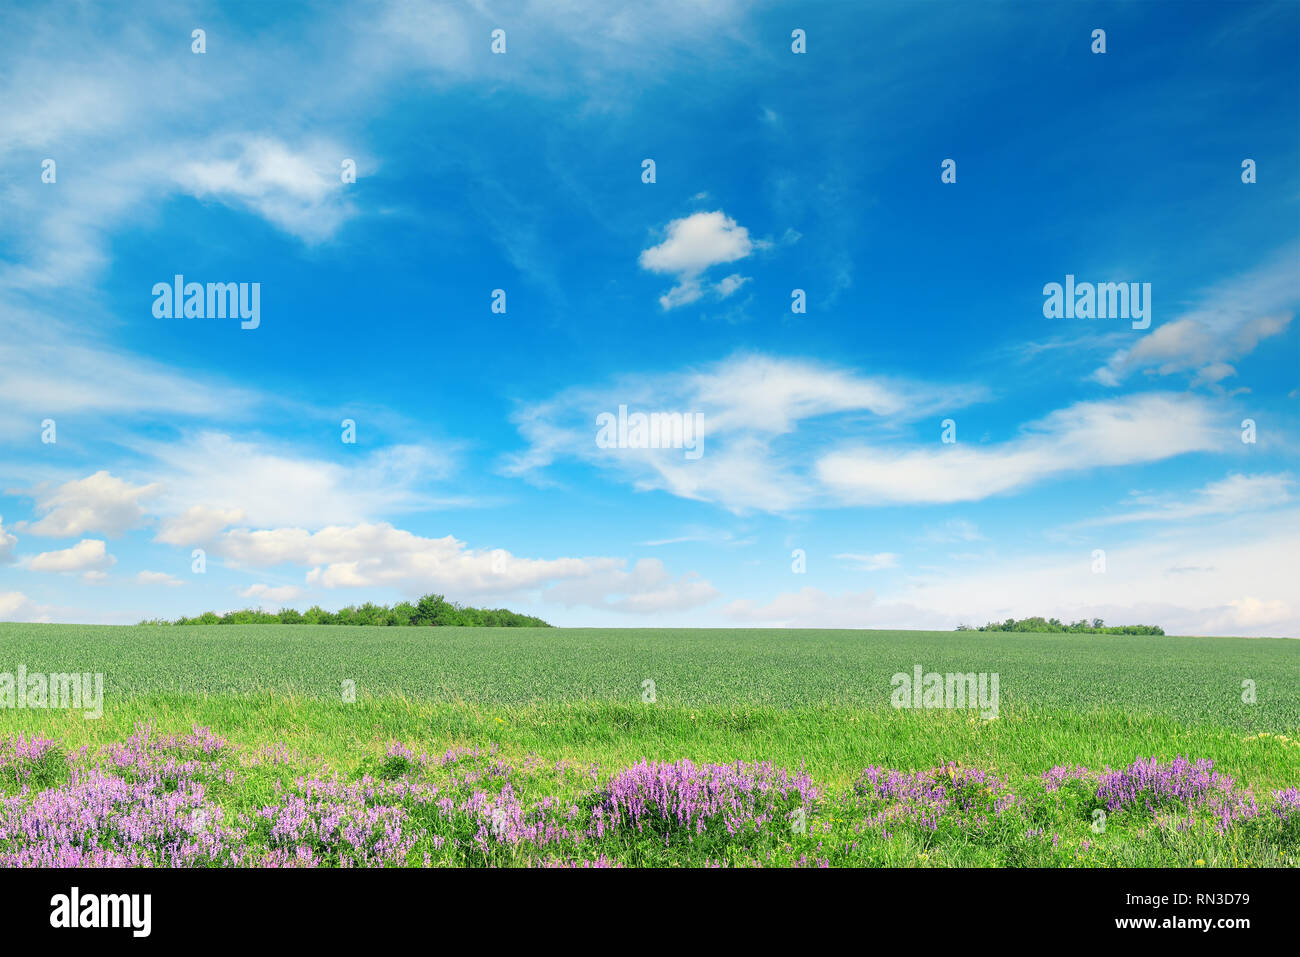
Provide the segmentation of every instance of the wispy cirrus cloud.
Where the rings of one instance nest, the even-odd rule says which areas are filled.
[[[1232,474],[1223,479],[1206,484],[1189,498],[1180,499],[1169,496],[1136,495],[1128,504],[1129,510],[1116,514],[1086,519],[1079,526],[1100,526],[1142,522],[1184,522],[1207,517],[1230,515],[1270,508],[1288,503],[1293,500],[1294,477],[1287,473],[1250,475]]]
[[[882,552],[873,554],[853,553],[839,553],[832,556],[837,560],[845,563],[847,567],[860,571],[875,571],[898,567],[898,555],[890,552]]]
[[[506,473],[529,476],[560,458],[572,458],[615,473],[641,490],[661,490],[683,498],[715,502],[734,511],[785,511],[797,507],[971,502],[1016,490],[1047,479],[1088,469],[1155,462],[1191,452],[1225,450],[1240,436],[1222,425],[1220,412],[1205,398],[1171,393],[1143,393],[1112,400],[1076,403],[1023,426],[1019,437],[996,444],[900,444],[896,435],[900,425],[980,400],[987,394],[981,387],[939,386],[862,376],[824,363],[742,355],[686,374],[632,377],[608,387],[575,389],[520,410],[514,418],[530,447],[506,460]],[[691,462],[672,449],[601,449],[595,445],[595,415],[622,405],[645,410],[689,410],[703,412],[705,452]],[[845,437],[856,433],[890,440],[868,444]]]
[[[1201,398],[1169,393],[1146,393],[1115,400],[1075,403],[1025,427],[1021,436],[996,445],[934,444],[924,447],[847,446],[819,457],[814,472],[841,503],[870,505],[969,502],[1009,492],[1049,478],[1088,469],[1154,462],[1191,452],[1223,450],[1237,435],[1220,424],[1213,408]]]
[[[572,388],[548,400],[521,407],[513,417],[529,448],[505,458],[505,474],[535,478],[558,459],[575,459],[610,471],[642,490],[662,490],[683,498],[715,502],[733,511],[781,511],[817,503],[818,487],[806,466],[817,447],[852,415],[857,429],[889,429],[921,417],[981,400],[987,393],[982,387],[934,385],[886,377],[867,376],[820,361],[744,354],[684,372],[630,376],[609,385]],[[701,412],[704,419],[704,453],[696,460],[686,461],[679,450],[601,449],[595,444],[595,416],[621,406],[647,411]]]

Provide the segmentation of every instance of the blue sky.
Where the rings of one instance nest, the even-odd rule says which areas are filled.
[[[1160,624],[1178,633],[1300,636],[1296,583],[1300,263],[1300,7],[1293,3],[776,4],[647,2],[626,7],[578,0],[554,4],[142,5],[129,21],[102,5],[9,4],[0,44],[0,619],[111,622],[242,607],[391,601],[435,590],[462,602],[513,607],[564,625],[938,627],[1034,614]],[[259,283],[261,321],[156,317],[153,287],[179,274],[194,282]],[[1150,328],[1119,318],[1045,318],[1045,285],[1082,281],[1150,283]],[[703,450],[600,447],[596,416],[628,410],[701,416]],[[356,443],[342,442],[342,420],[356,421]]]

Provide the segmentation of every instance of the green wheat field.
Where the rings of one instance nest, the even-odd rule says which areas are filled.
[[[1300,644],[1297,640],[886,631],[410,628],[273,625],[179,627],[0,624],[0,673],[102,673],[102,717],[88,720],[79,709],[0,707],[0,793],[0,860],[14,865],[75,862],[249,865],[952,866],[1298,866],[1300,859]],[[141,789],[83,839],[30,823],[42,792],[76,790],[90,770],[130,781]],[[892,675],[925,672],[998,674],[997,718],[966,708],[898,709],[891,704]],[[175,792],[185,797],[181,823],[155,822],[154,838],[129,837],[117,823]],[[33,735],[54,742],[47,750],[22,750]]]

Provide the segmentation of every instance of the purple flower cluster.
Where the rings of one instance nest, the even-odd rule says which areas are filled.
[[[1213,761],[1202,759],[1193,762],[1179,755],[1174,761],[1162,763],[1158,758],[1138,759],[1126,768],[1117,771],[1105,770],[1098,776],[1097,797],[1104,802],[1107,810],[1112,811],[1141,806],[1151,808],[1177,802],[1191,809],[1221,801],[1232,794],[1233,778],[1213,772]]]
[[[0,804],[0,866],[191,866],[236,863],[240,837],[223,827],[223,809],[207,800],[204,784],[191,778],[168,779],[153,777],[138,781],[107,775],[97,768],[74,768],[69,785],[33,793],[28,789]]]
[[[309,778],[297,778],[292,789],[277,787],[275,803],[261,806],[254,817],[264,823],[267,851],[264,866],[383,866],[404,864],[420,837],[419,830],[410,826],[410,808],[433,804],[438,794],[434,785],[406,780],[379,781],[367,776],[355,782]]]
[[[1065,766],[1055,766],[1042,775],[1046,791],[1050,793],[1058,790],[1068,782],[1086,780],[1092,773],[1085,767],[1077,765],[1072,768]]]
[[[52,739],[19,735],[0,742],[0,866],[101,866],[362,867],[449,864],[525,865],[551,867],[618,867],[625,850],[647,863],[678,860],[663,853],[690,845],[710,867],[782,862],[796,866],[827,866],[831,857],[858,853],[858,837],[870,831],[888,838],[895,826],[963,829],[971,838],[995,828],[1026,840],[1048,840],[1042,828],[1021,813],[1005,813],[1023,803],[995,773],[951,763],[919,772],[867,767],[845,800],[862,811],[849,834],[838,833],[840,798],[828,805],[808,775],[763,763],[705,764],[643,761],[612,773],[562,760],[547,768],[534,754],[513,766],[491,749],[456,747],[433,757],[398,741],[388,742],[375,766],[345,779],[323,766],[291,780],[283,769],[295,755],[279,745],[241,752],[202,726],[183,734],[162,734],[143,724],[125,741],[64,753]],[[1151,812],[1158,827],[1186,828],[1211,820],[1222,834],[1237,823],[1258,819],[1268,827],[1300,825],[1300,788],[1276,790],[1262,814],[1252,793],[1213,769],[1211,761],[1141,759],[1120,771],[1057,767],[1042,775],[1047,792],[1079,787],[1111,811]],[[539,776],[560,782],[575,798],[546,797],[526,803],[516,793],[517,782]],[[225,810],[233,794],[267,795],[242,811]]]
[[[599,838],[611,830],[625,826],[639,832],[649,827],[657,834],[663,829],[666,841],[671,830],[702,835],[715,825],[732,835],[758,831],[771,822],[785,819],[795,808],[811,806],[821,794],[804,772],[794,774],[766,763],[754,764],[739,762],[729,765],[697,765],[688,760],[669,763],[642,761],[613,775],[603,796],[592,812],[592,836]]]
[[[866,768],[855,785],[855,793],[867,799],[870,811],[867,824],[889,836],[889,825],[894,822],[911,822],[931,831],[937,831],[944,818],[951,818],[959,828],[982,827],[1017,803],[1019,799],[995,773],[949,763],[929,770],[907,772],[873,766]]]
[[[1293,787],[1272,792],[1272,812],[1278,820],[1284,823],[1300,822],[1300,788]]]
[[[1162,761],[1157,758],[1139,758],[1124,769],[1095,772],[1082,767],[1054,767],[1043,774],[1045,789],[1051,793],[1070,781],[1080,781],[1093,790],[1095,797],[1110,813],[1136,809],[1150,812],[1158,826],[1169,825],[1181,830],[1195,826],[1197,811],[1207,813],[1220,834],[1225,833],[1235,824],[1260,818],[1260,810],[1251,789],[1238,787],[1231,776],[1214,771],[1213,762],[1207,759],[1192,760],[1180,755],[1171,761]],[[1273,792],[1273,814],[1285,823],[1300,809],[1300,792],[1294,789]]]
[[[21,733],[6,741],[0,741],[0,771],[4,771],[4,777],[12,777],[20,783],[30,776],[34,767],[46,759],[47,755],[57,752],[57,744],[54,740],[35,735],[29,738]]]

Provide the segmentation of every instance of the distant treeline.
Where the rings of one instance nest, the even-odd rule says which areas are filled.
[[[1022,620],[1010,619],[1000,623],[993,622],[977,627],[964,624],[958,626],[957,631],[1002,632],[1113,634],[1118,635],[1165,635],[1162,627],[1146,625],[1106,626],[1102,619],[1080,620],[1069,625],[1055,618],[1030,617]]]
[[[401,602],[391,607],[368,602],[359,606],[351,605],[332,613],[315,605],[303,613],[288,607],[275,613],[252,609],[234,611],[221,615],[211,611],[192,618],[182,617],[175,620],[155,619],[141,621],[140,625],[305,624],[379,626],[473,626],[496,627],[553,627],[543,620],[504,609],[480,609],[446,601],[443,595],[425,595],[415,603]]]

